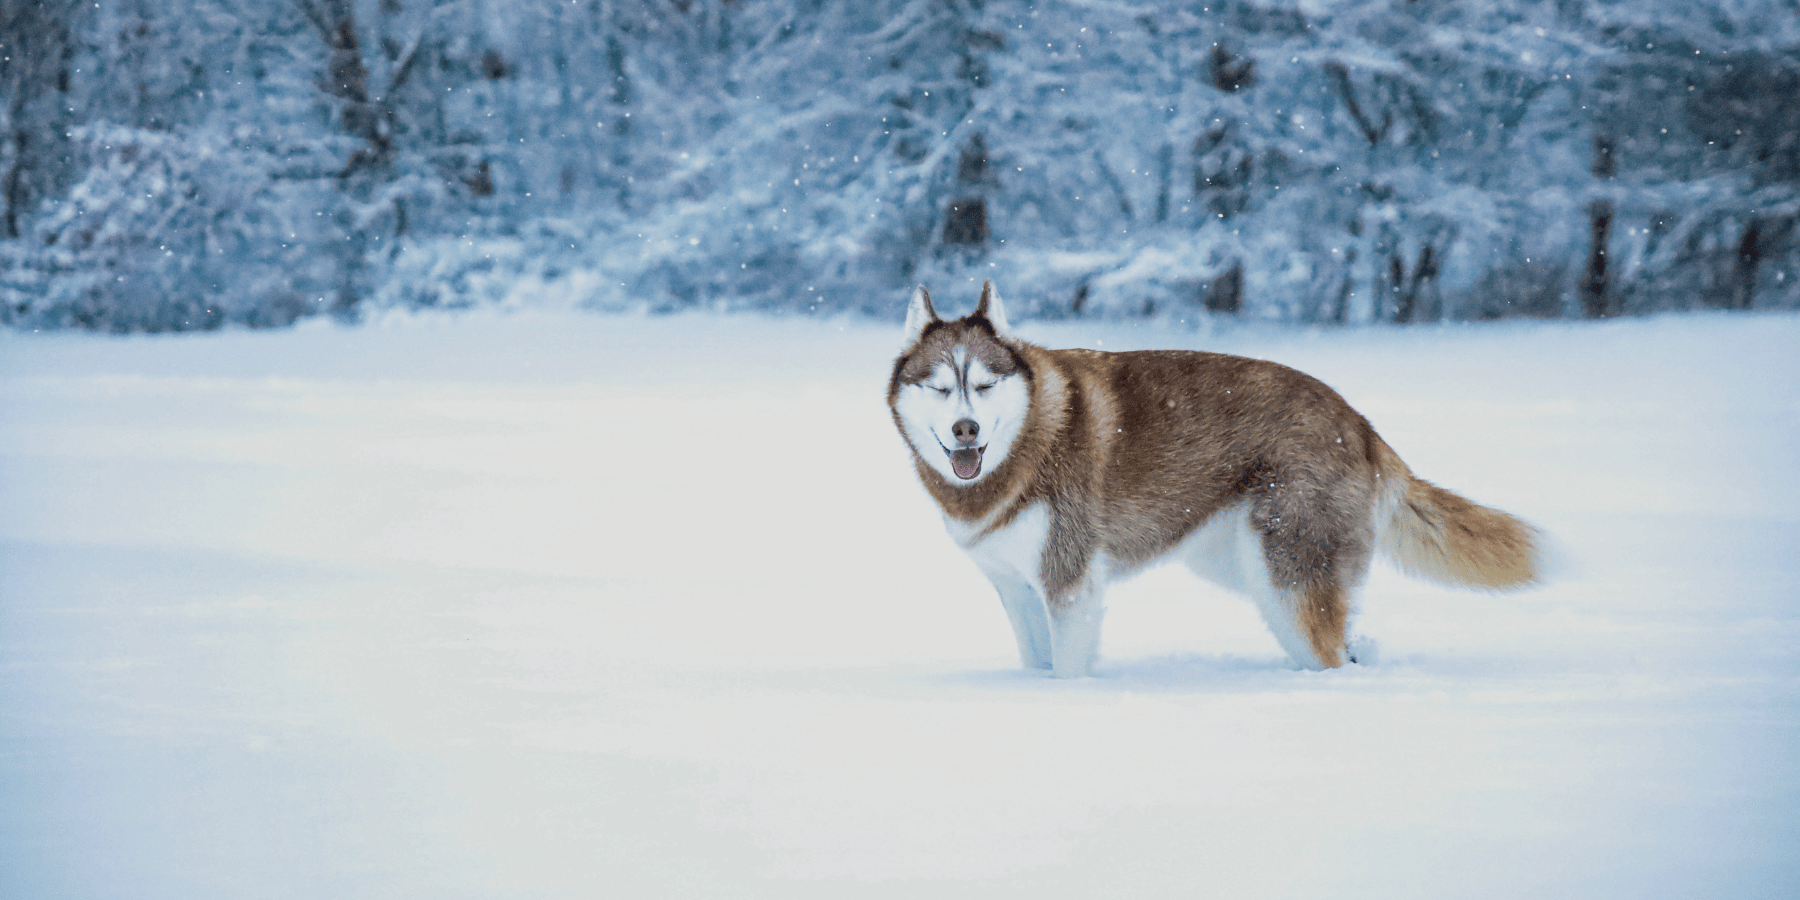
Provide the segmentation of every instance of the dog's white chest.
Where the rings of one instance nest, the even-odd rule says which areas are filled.
[[[1049,529],[1049,516],[1046,504],[1038,503],[1028,507],[1003,527],[988,532],[989,520],[965,521],[945,516],[946,529],[959,546],[986,572],[1009,571],[1034,582],[1038,577]]]

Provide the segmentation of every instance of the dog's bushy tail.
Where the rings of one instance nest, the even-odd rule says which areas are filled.
[[[1502,591],[1539,585],[1546,579],[1547,536],[1533,526],[1505,512],[1478,504],[1416,477],[1383,441],[1377,447],[1382,496],[1377,514],[1377,547],[1406,574],[1448,585]]]

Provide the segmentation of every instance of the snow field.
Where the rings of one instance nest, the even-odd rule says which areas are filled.
[[[880,402],[898,329],[856,321],[471,315],[265,333],[134,339],[0,333],[0,854],[0,895],[24,897],[1348,897],[1785,897],[1800,889],[1800,616],[1799,319],[1791,315],[1321,332],[1024,324],[1025,334],[1050,345],[1203,347],[1276,359],[1317,375],[1347,396],[1421,476],[1533,520],[1559,537],[1572,567],[1550,588],[1507,596],[1441,591],[1378,566],[1365,593],[1361,629],[1381,642],[1381,664],[1318,674],[1292,670],[1247,603],[1167,568],[1112,591],[1097,678],[1065,684],[1020,671],[998,599],[945,536]]]

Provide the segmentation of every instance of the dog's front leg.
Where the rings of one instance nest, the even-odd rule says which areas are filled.
[[[1057,678],[1079,678],[1089,676],[1097,652],[1104,609],[1104,582],[1099,578],[1090,576],[1065,598],[1046,604],[1050,621],[1050,639],[1053,658],[1053,676]]]
[[[984,571],[999,595],[1013,629],[1022,664],[1027,668],[1052,669],[1052,647],[1050,626],[1042,593],[1017,573],[1001,571]]]

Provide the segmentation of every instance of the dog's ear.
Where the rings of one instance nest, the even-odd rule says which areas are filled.
[[[934,308],[928,291],[922,285],[916,288],[908,308],[906,317],[904,346],[910,346],[919,340],[926,328],[930,325],[941,321]]]
[[[972,318],[985,318],[993,328],[996,335],[1004,337],[1010,336],[1010,328],[1001,299],[991,280],[986,280],[983,285],[981,296]]]

